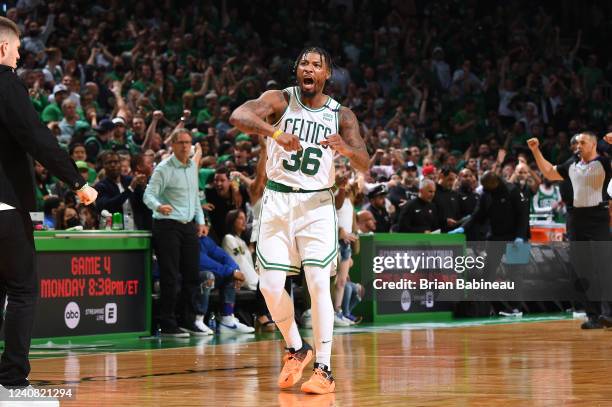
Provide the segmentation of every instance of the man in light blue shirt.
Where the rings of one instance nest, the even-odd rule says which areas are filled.
[[[198,176],[196,164],[187,157],[187,163],[182,162],[177,158],[176,151],[173,155],[159,164],[154,171],[143,196],[143,201],[153,212],[153,219],[158,220],[165,219],[185,223],[195,220],[202,230],[206,227],[198,193]]]
[[[195,326],[197,291],[200,283],[199,276],[199,237],[208,233],[198,194],[198,177],[197,166],[189,157],[192,144],[191,132],[183,128],[174,130],[171,136],[173,155],[159,164],[154,171],[144,193],[143,201],[153,212],[153,243],[160,269],[160,320],[161,335],[167,337],[202,336],[208,334]],[[179,272],[181,284],[179,295]]]

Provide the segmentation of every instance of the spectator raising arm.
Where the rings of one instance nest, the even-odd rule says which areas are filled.
[[[150,148],[151,143],[153,139],[157,135],[157,127],[158,123],[163,117],[163,112],[159,110],[155,110],[153,114],[151,122],[146,132],[145,140],[143,141],[142,150],[145,151]]]

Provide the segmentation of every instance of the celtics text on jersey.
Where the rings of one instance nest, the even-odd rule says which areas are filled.
[[[288,105],[280,120],[273,126],[289,134],[293,134],[299,138],[302,149],[298,151],[288,152],[272,139],[267,144],[268,159],[266,165],[266,171],[268,179],[288,186],[310,190],[316,190],[330,187],[334,184],[335,178],[333,159],[334,151],[326,146],[322,146],[320,142],[331,135],[339,132],[339,116],[340,104],[329,96],[323,107],[316,109],[310,109],[301,102],[299,87],[290,87],[283,90],[289,97]]]

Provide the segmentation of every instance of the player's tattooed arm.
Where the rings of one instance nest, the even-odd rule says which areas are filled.
[[[347,147],[345,153],[341,152],[344,155],[349,159],[352,166],[357,170],[365,173],[369,170],[370,160],[365,143],[360,134],[359,124],[355,115],[349,108],[341,107],[339,112],[340,126],[340,134],[342,139]]]
[[[256,134],[268,137],[274,133],[275,129],[270,123],[274,123],[278,117],[285,110],[287,103],[282,91],[272,90],[263,93],[258,99],[250,100],[246,102],[234,110],[229,120],[231,124],[243,132],[249,134]]]

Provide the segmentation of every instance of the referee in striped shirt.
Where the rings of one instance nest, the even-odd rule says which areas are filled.
[[[535,138],[529,139],[527,143],[533,154],[539,169],[547,179],[554,181],[569,180],[573,190],[573,205],[568,210],[567,229],[568,237],[571,242],[602,241],[610,241],[610,215],[608,209],[610,197],[607,190],[608,185],[612,177],[612,171],[610,159],[597,153],[597,136],[591,132],[581,132],[577,138],[577,145],[578,155],[576,159],[568,161],[558,166],[554,166],[544,158],[539,148],[539,141]],[[586,271],[586,276],[597,276],[598,270],[606,270],[605,266],[599,268],[596,263],[605,264],[600,262],[607,253],[592,251],[586,243],[570,244],[570,255],[575,271]],[[586,300],[585,304],[588,320],[582,325],[583,329],[601,328],[609,321],[612,326],[612,319],[603,315],[600,319],[601,303]],[[598,279],[591,279],[591,290],[608,286],[604,284],[598,284]],[[601,282],[605,281],[611,277],[603,275]],[[610,138],[606,136],[605,141],[612,142]]]

